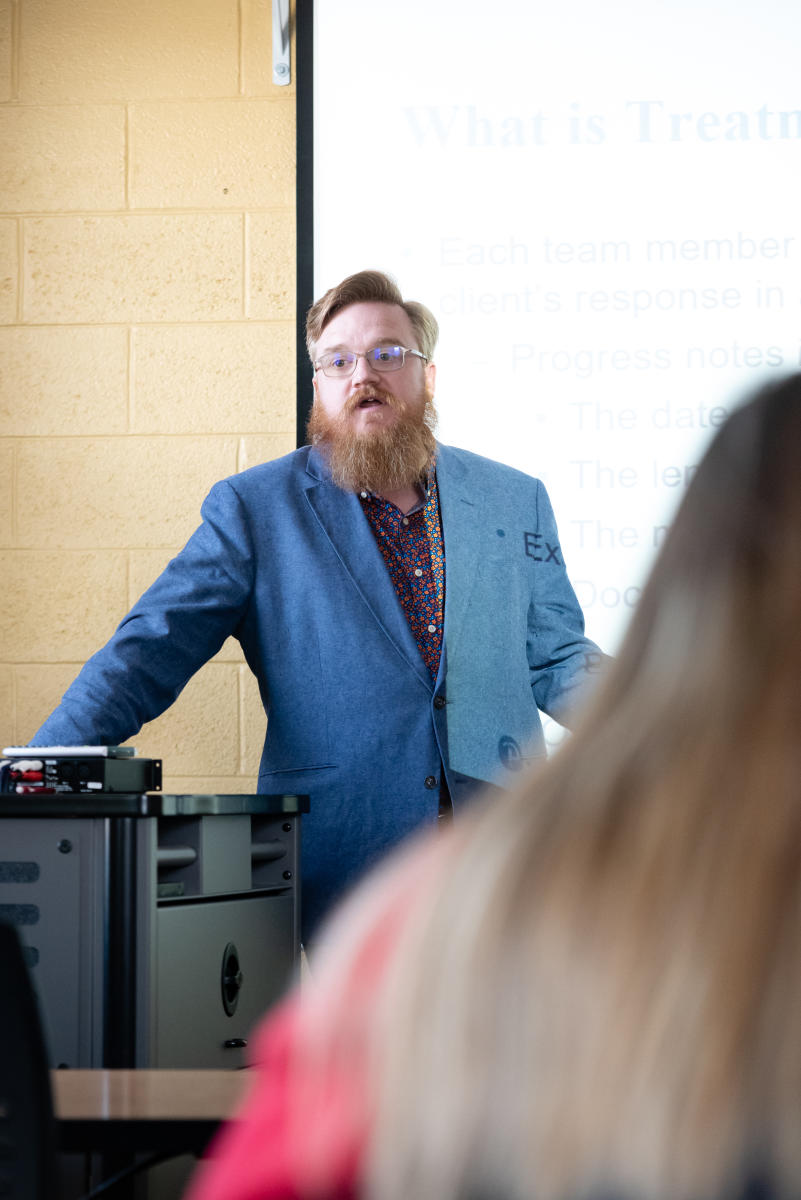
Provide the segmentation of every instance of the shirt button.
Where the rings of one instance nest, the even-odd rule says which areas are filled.
[[[433,703],[436,709],[442,709],[446,704],[446,700],[445,696],[441,695],[437,695],[434,699]]]
[[[430,790],[434,789],[438,786],[438,782],[435,776],[428,776],[425,780],[425,787]]]
[[[415,576],[419,578],[423,576],[423,572],[420,568],[416,568],[414,572]]]
[[[368,495],[367,491],[362,491],[360,494],[361,498],[366,499]]]
[[[436,632],[436,626],[432,624],[429,624],[427,628],[428,632],[432,634]]]
[[[405,527],[409,525],[409,518],[405,516],[402,519],[402,523]]]

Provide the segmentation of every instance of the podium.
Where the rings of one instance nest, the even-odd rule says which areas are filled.
[[[59,794],[52,796],[0,795],[0,917],[17,926],[39,999],[52,1067],[228,1068],[244,1065],[248,1038],[254,1025],[291,980],[299,958],[300,816],[309,809],[309,797],[292,795],[182,795],[110,793]]]

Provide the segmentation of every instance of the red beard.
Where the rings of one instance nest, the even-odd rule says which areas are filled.
[[[380,495],[412,486],[424,477],[435,451],[436,412],[430,392],[424,387],[415,407],[401,405],[392,392],[368,384],[352,394],[336,417],[329,416],[316,398],[307,427],[308,439],[325,454],[334,483],[345,491],[354,492],[365,490]],[[395,419],[387,424],[379,423],[355,432],[350,417],[366,397],[374,397],[395,411]]]

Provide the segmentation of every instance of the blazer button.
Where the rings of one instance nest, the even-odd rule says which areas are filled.
[[[435,776],[428,776],[425,780],[425,787],[430,790],[434,789],[438,786],[438,782]]]
[[[446,700],[445,696],[441,695],[437,695],[434,699],[433,703],[436,709],[442,709],[446,704]]]

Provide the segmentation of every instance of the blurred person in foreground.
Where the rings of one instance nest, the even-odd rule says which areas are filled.
[[[425,839],[368,880],[340,912],[311,987],[287,1000],[259,1032],[253,1089],[238,1122],[225,1129],[189,1192],[190,1200],[329,1200],[360,1196],[376,1200],[711,1200],[801,1196],[801,469],[801,375],[769,386],[733,414],[716,436],[684,498],[613,667],[571,741],[500,805],[484,805],[440,839]]]

